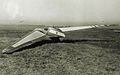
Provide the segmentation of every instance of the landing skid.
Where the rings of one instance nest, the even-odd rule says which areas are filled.
[[[55,37],[53,37],[49,38],[55,42],[59,42],[63,40],[63,38]]]

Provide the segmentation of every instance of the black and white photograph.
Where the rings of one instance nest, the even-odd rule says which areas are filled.
[[[120,75],[120,0],[0,0],[0,75]]]

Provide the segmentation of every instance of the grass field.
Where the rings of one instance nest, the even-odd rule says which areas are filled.
[[[82,30],[71,32],[69,32],[65,33],[67,37],[62,41],[60,42],[54,42],[49,39],[44,39],[46,40],[39,41],[29,46],[23,48],[18,51],[11,54],[0,54],[0,75],[120,75],[120,33],[116,33],[112,30],[107,28],[98,28],[96,29],[92,29]],[[21,38],[21,37],[35,28],[40,26],[28,26],[24,27],[18,26],[1,26],[0,29],[0,52],[9,45],[13,43],[17,40]]]

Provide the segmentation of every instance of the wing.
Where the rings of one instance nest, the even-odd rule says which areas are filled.
[[[90,26],[84,26],[72,27],[60,28],[59,28],[62,32],[73,31],[77,30],[86,29],[92,28],[103,27],[107,25],[92,25]]]
[[[12,45],[6,48],[1,52],[5,53],[9,53],[15,51],[15,50],[20,48],[24,46],[26,44],[31,43],[39,39],[43,39],[46,35],[46,34],[41,32],[37,30],[35,30],[33,31],[26,36],[21,39]]]

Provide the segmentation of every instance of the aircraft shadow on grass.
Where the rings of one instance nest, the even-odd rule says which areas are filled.
[[[44,45],[45,44],[59,43],[84,43],[93,45],[102,47],[107,48],[107,45],[106,47],[99,44],[93,43],[90,42],[113,42],[113,40],[70,40],[67,39],[60,41],[46,40],[39,41],[27,46],[21,48],[13,52],[17,52],[29,49],[33,48]],[[10,54],[14,53],[12,52],[13,53],[8,53]]]
[[[44,45],[45,44],[60,43],[77,43],[85,41],[88,41],[86,40],[65,40],[59,41],[47,40],[41,40],[43,41],[39,41],[27,46],[21,48],[16,51],[13,51],[16,52],[23,51],[24,50],[33,48]],[[11,54],[10,52],[9,54]],[[12,52],[12,53],[13,53],[13,52]]]

